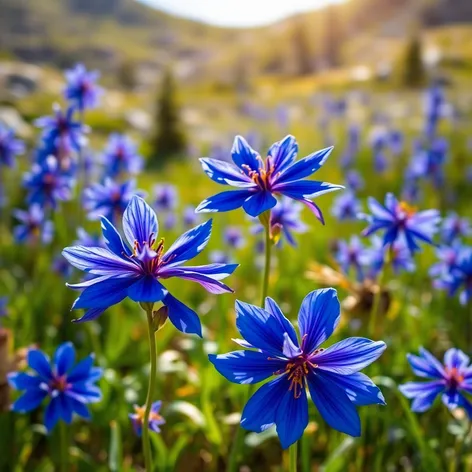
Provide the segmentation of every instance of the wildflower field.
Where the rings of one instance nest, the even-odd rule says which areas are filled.
[[[368,91],[317,93],[310,96],[245,103],[224,119],[208,119],[207,125],[218,139],[203,141],[195,131],[189,150],[167,165],[157,168],[142,156],[143,136],[96,132],[87,118],[103,105],[104,90],[97,75],[79,65],[64,74],[64,94],[53,99],[59,104],[35,121],[36,135],[25,142],[4,124],[0,128],[0,471],[297,471],[472,471],[472,368],[468,356],[472,348],[472,213],[471,108],[467,93],[435,83],[425,89],[406,92]]]

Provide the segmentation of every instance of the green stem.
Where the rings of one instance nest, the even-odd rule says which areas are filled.
[[[69,447],[68,436],[67,426],[65,422],[61,421],[59,422],[60,444],[60,472],[68,472],[69,469],[68,464],[68,451]]]
[[[375,337],[378,314],[380,307],[385,276],[386,268],[389,263],[390,259],[390,247],[386,251],[386,255],[384,263],[382,267],[378,276],[377,283],[377,290],[373,298],[373,302],[371,311],[370,316],[368,328],[368,332],[370,336]]]
[[[264,224],[265,230],[265,262],[262,286],[261,306],[264,307],[266,298],[268,294],[270,270],[271,264],[271,255],[272,243],[270,231],[269,217],[266,224]],[[238,458],[243,447],[245,432],[240,426],[237,430],[235,438],[229,456],[227,468],[227,472],[237,472]],[[246,404],[252,394],[252,386],[249,386],[247,394]]]
[[[289,472],[297,472],[297,441],[290,446],[289,451]]]
[[[271,265],[271,257],[272,243],[270,229],[270,224],[268,223],[265,227],[265,262],[262,289],[261,303],[261,307],[265,307],[265,299],[268,295],[269,282]]]
[[[142,429],[142,443],[145,466],[145,470],[148,472],[152,472],[152,459],[149,435],[149,418],[153,400],[153,394],[155,389],[156,377],[156,362],[157,358],[155,334],[152,316],[152,307],[147,307],[146,310],[148,325],[150,352],[150,364],[151,366],[146,403]]]

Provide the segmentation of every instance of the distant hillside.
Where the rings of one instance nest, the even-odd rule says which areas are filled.
[[[133,0],[0,0],[0,52],[30,62],[51,64],[64,68],[78,61],[84,61],[91,67],[98,67],[112,78],[124,61],[130,61],[137,66],[143,76],[155,77],[169,61],[174,63],[180,77],[189,80],[209,77],[223,82],[236,81],[243,83],[245,74],[295,74],[324,68],[358,63],[361,58],[377,61],[376,50],[380,56],[385,54],[380,46],[391,39],[404,40],[414,29],[458,23],[472,23],[472,0],[353,0],[310,13],[296,16],[266,27],[243,30],[219,28],[169,15]]]

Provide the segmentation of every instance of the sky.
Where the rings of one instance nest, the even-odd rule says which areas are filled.
[[[268,24],[294,14],[319,8],[329,3],[338,3],[343,0],[139,0],[164,11],[181,16],[221,26],[242,27],[258,26]]]

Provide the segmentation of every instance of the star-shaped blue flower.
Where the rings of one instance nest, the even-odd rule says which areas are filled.
[[[199,266],[183,266],[184,263],[197,256],[206,246],[210,237],[212,221],[210,220],[185,233],[165,252],[163,239],[158,240],[158,223],[155,211],[141,198],[134,195],[124,213],[122,225],[128,244],[124,242],[116,229],[106,217],[101,218],[102,230],[107,248],[78,246],[64,248],[63,256],[75,267],[94,277],[69,287],[83,291],[74,303],[73,309],[89,309],[79,321],[89,321],[97,318],[109,307],[128,297],[137,302],[155,303],[161,302],[167,307],[169,320],[182,332],[201,334],[201,323],[196,313],[170,294],[161,282],[166,279],[174,277],[199,283],[210,293],[219,294],[233,291],[220,281],[237,269],[238,264],[214,264]]]
[[[312,199],[323,194],[343,188],[342,186],[330,184],[325,182],[307,180],[305,179],[322,167],[333,148],[331,147],[321,150],[295,162],[298,150],[298,144],[293,136],[287,136],[282,140],[273,144],[269,150],[267,158],[263,159],[247,142],[242,136],[236,136],[231,153],[234,164],[210,158],[204,158],[200,159],[204,171],[212,180],[223,185],[228,185],[239,188],[239,190],[222,192],[203,201],[197,208],[196,212],[224,212],[243,207],[246,213],[253,217],[257,217],[262,213],[273,208],[278,203],[274,195],[283,195],[306,204],[321,222],[324,221],[321,211]]]
[[[67,342],[58,347],[52,361],[40,350],[33,349],[28,352],[27,361],[29,367],[34,373],[17,372],[9,373],[8,378],[9,383],[15,390],[25,391],[12,406],[13,411],[21,413],[27,413],[37,408],[48,397],[50,401],[45,411],[44,422],[49,433],[60,419],[70,425],[74,413],[86,419],[90,419],[90,414],[86,405],[101,401],[101,391],[95,384],[102,376],[102,369],[93,366],[94,356],[90,355],[76,364],[75,359],[76,355],[73,343]]]
[[[386,347],[385,343],[362,338],[348,338],[325,349],[319,347],[332,335],[340,319],[340,304],[335,290],[331,288],[310,292],[303,301],[298,318],[298,324],[301,336],[299,340],[292,324],[283,314],[273,299],[267,297],[264,309],[242,302],[236,301],[236,325],[244,340],[235,340],[242,346],[250,349],[236,351],[221,355],[209,355],[210,360],[221,374],[233,383],[248,384],[258,383],[275,375],[275,379],[264,384],[249,400],[242,413],[241,426],[251,431],[261,432],[275,424],[283,448],[287,448],[301,437],[308,423],[308,409],[307,388],[322,417],[332,427],[351,436],[359,436],[361,431],[360,419],[355,407],[370,404],[385,404],[382,394],[369,378],[359,371],[378,359]]]

